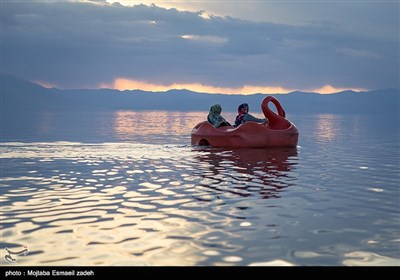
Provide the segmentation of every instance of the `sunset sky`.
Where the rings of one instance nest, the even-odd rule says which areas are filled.
[[[296,1],[126,1],[99,0],[95,1],[23,1],[1,0],[1,67],[0,71],[37,82],[47,87],[55,87],[63,89],[80,88],[92,88],[139,89],[153,91],[163,91],[173,88],[213,93],[285,93],[296,90],[329,93],[350,89],[357,90],[369,90],[399,87],[399,0],[381,0],[373,1],[363,0],[341,1],[318,0]]]

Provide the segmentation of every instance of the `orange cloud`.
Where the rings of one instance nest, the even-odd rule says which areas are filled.
[[[34,81],[33,82],[42,86],[43,87],[47,88],[51,88],[56,87],[55,84],[53,84],[48,82],[36,80]]]
[[[367,91],[366,89],[358,88],[337,88],[330,85],[326,85],[324,86],[319,88],[315,88],[309,91],[316,92],[323,94],[330,94],[339,92],[348,90],[352,90],[357,92],[362,91]]]
[[[302,89],[295,89],[278,86],[258,86],[246,85],[242,87],[233,88],[229,87],[220,87],[205,85],[198,83],[175,83],[167,85],[157,84],[123,78],[116,78],[112,84],[102,84],[98,87],[105,88],[110,88],[120,90],[133,90],[156,91],[167,91],[173,89],[185,89],[197,92],[201,92],[213,94],[241,94],[246,95],[258,93],[275,94],[283,94]],[[348,90],[360,91],[364,89],[356,88],[337,88],[330,85],[305,91],[317,92],[323,94],[328,94]]]
[[[173,89],[185,89],[197,92],[201,92],[215,94],[219,93],[224,94],[240,94],[269,93],[288,93],[294,90],[281,87],[271,87],[249,86],[245,86],[237,88],[224,87],[220,87],[205,85],[198,83],[175,83],[167,85],[155,84],[134,80],[127,79],[123,78],[116,78],[112,84],[101,84],[100,87],[105,88],[111,88],[121,90],[132,90],[137,89],[147,91],[165,91]]]

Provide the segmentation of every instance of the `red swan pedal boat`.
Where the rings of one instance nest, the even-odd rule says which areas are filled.
[[[213,125],[206,121],[199,123],[192,129],[191,136],[191,145],[218,147],[241,148],[258,148],[281,147],[297,147],[299,132],[295,125],[285,118],[285,112],[277,99],[272,96],[266,96],[262,102],[261,108],[265,116],[270,122],[266,125],[249,121],[237,127],[228,126],[224,126],[216,128]],[[268,107],[269,102],[273,103],[277,110],[277,114]]]

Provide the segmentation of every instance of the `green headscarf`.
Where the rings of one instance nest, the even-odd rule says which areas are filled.
[[[220,115],[222,111],[222,108],[220,104],[216,104],[212,106],[211,106],[207,119],[208,121],[216,127],[218,127],[222,125],[226,125],[230,126],[230,124]]]

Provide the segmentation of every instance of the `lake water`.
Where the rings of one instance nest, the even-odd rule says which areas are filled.
[[[399,117],[372,115],[287,115],[300,131],[298,147],[294,149],[218,149],[191,147],[190,130],[199,122],[205,119],[207,112],[119,111],[99,113],[50,113],[1,115],[1,265],[14,266],[116,266],[156,265],[161,266],[242,266],[262,265],[327,266],[400,265],[400,222]],[[234,120],[235,113],[222,113],[229,120]]]

